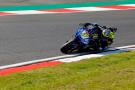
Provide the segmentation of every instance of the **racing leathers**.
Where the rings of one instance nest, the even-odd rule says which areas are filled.
[[[100,39],[99,37],[100,41],[100,47],[103,49],[108,48],[108,46],[110,46],[112,44],[115,37],[115,34],[117,30],[117,28],[112,28],[104,26],[102,26],[98,25],[98,26],[102,32],[101,37]]]

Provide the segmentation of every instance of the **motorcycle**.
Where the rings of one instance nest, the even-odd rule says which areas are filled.
[[[73,37],[69,40],[63,45],[62,45],[61,49],[60,49],[62,53],[67,54],[81,53],[84,52],[91,52],[96,53],[94,52],[99,52],[98,48],[97,47],[97,43],[95,41],[91,41],[91,45],[90,43],[89,47],[85,48],[84,47],[81,42],[83,42],[79,39],[81,38],[85,38],[85,41],[86,39],[87,41],[86,37],[87,38],[90,38],[88,37],[86,32],[83,32],[83,28],[80,27],[80,29],[79,27],[75,35],[73,35]]]
[[[106,51],[113,42],[114,37],[117,30],[117,28],[109,28],[105,26],[100,26],[100,28],[103,28],[103,32],[102,33],[105,37],[106,42],[102,41],[102,40],[104,40],[103,38],[100,42],[101,44],[102,42],[101,46],[99,43],[99,40],[95,41],[94,40],[96,39],[93,39],[95,37],[92,37],[92,39],[91,40],[89,36],[90,34],[83,28],[83,24],[78,25],[80,26],[77,30],[76,34],[74,35],[73,35],[72,39],[68,40],[63,46],[62,44],[61,51],[62,53],[69,54],[78,53],[87,52],[92,53],[96,53],[104,51]],[[90,40],[89,42],[89,46],[87,48],[83,46],[82,42],[88,42],[88,40]],[[99,44],[101,47],[105,47],[101,49],[99,47]],[[112,36],[110,37],[112,38],[108,38],[108,35]],[[90,32],[92,33],[91,35],[94,33]],[[105,44],[106,43],[106,46]]]

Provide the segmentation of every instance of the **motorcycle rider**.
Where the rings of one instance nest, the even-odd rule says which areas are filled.
[[[85,48],[89,48],[90,45],[93,45],[94,42],[94,48],[98,50],[103,50],[107,47],[113,43],[113,38],[114,40],[115,33],[117,29],[116,28],[112,28],[104,26],[98,25],[100,24],[92,23],[84,23],[79,25],[83,27],[83,30],[81,34],[83,34],[80,36],[84,39],[82,39],[82,43],[84,47]]]
[[[108,48],[108,46],[112,44],[115,37],[115,34],[117,30],[117,28],[114,28],[110,27],[112,28],[104,26],[103,27],[99,26],[101,28],[102,32],[101,45],[102,50],[103,49]]]

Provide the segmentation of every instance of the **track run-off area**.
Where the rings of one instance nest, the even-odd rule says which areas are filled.
[[[79,23],[88,22],[95,22],[104,25],[116,27],[118,28],[118,31],[116,35],[116,38],[112,47],[117,47],[130,45],[134,45],[135,43],[135,30],[134,32],[135,24],[135,4],[133,3],[124,4],[126,3],[118,5],[101,6],[73,7],[59,8],[55,9],[35,10],[10,10],[2,11],[6,8],[0,11],[0,63],[0,67],[3,67],[9,65],[13,66],[11,65],[18,63],[28,62],[40,60],[46,60],[43,58],[48,58],[53,57],[60,56],[64,55],[60,52],[60,49],[61,45],[65,43],[65,41],[69,40],[75,32],[77,27]]]

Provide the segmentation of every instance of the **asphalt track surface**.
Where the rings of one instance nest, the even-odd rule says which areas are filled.
[[[114,44],[111,46],[119,46],[130,45],[135,44],[135,15],[135,10],[126,10],[124,11],[115,11],[95,12],[76,13],[56,14],[50,14],[34,15],[30,15],[10,16],[1,16],[0,19],[0,66],[22,62],[40,59],[57,56],[62,55],[63,55],[59,50],[62,44],[67,40],[71,38],[72,34],[76,31],[76,28],[80,22],[97,22],[103,25],[113,26],[118,28],[118,30]]]

